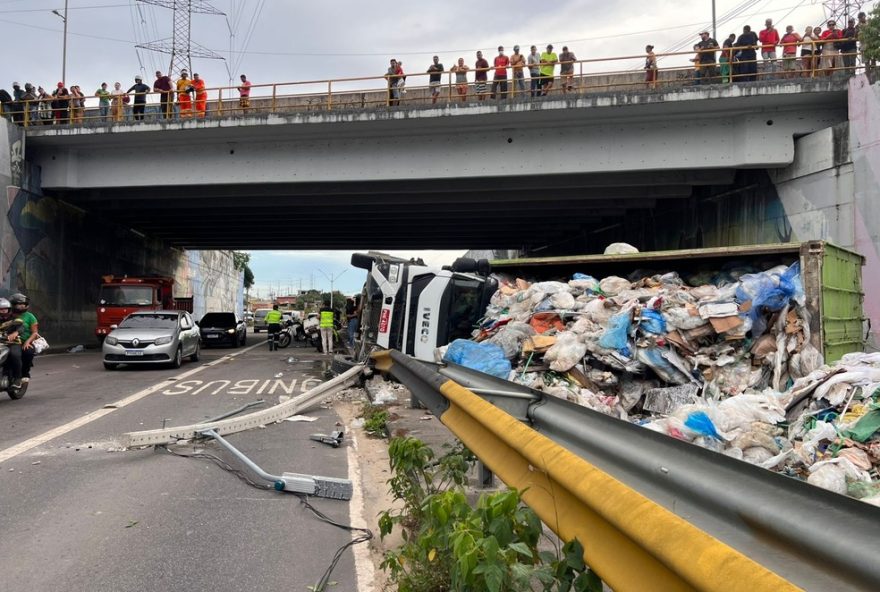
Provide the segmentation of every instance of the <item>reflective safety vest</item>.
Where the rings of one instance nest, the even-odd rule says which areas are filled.
[[[267,325],[274,324],[280,324],[282,319],[282,313],[277,310],[272,310],[267,313],[265,317],[265,321]]]
[[[332,328],[334,325],[334,315],[333,311],[320,311],[320,328]]]

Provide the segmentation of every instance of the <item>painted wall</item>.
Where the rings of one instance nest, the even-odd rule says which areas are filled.
[[[176,277],[175,297],[193,297],[196,319],[209,310],[242,310],[243,273],[234,269],[231,252],[213,251],[187,252],[166,247],[163,243],[145,237],[131,230],[114,225],[67,204],[40,194],[40,169],[25,161],[26,141],[20,129],[0,118],[0,184],[6,198],[0,211],[0,296],[22,291],[32,298],[32,309],[40,320],[41,331],[54,346],[94,342],[95,311],[101,275],[164,275]]]

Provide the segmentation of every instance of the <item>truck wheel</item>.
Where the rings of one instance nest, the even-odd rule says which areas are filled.
[[[358,365],[358,363],[352,356],[340,354],[336,354],[332,359],[330,368],[334,375],[339,375]]]
[[[172,368],[177,369],[181,368],[182,362],[182,347],[179,346],[176,351],[173,359],[170,364]]]
[[[103,363],[105,370],[112,370],[110,371],[117,369],[118,365],[115,363],[107,362]]]

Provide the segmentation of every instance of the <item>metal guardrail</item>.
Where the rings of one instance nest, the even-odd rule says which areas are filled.
[[[53,110],[50,96],[4,105],[4,111],[24,126],[60,125],[81,126],[152,121],[238,117],[256,115],[426,105],[434,102],[428,73],[411,71],[405,74],[407,82],[396,94],[388,75],[334,79],[253,84],[245,101],[238,97],[238,86],[203,87],[193,92],[171,91],[166,98],[171,111],[163,114],[159,92],[140,93],[148,101],[143,112],[133,112],[134,103],[122,103],[138,93],[124,93],[106,100],[105,104],[93,93],[84,94],[77,105]],[[504,84],[507,89],[500,97],[516,99],[535,96],[531,81],[550,81],[554,86],[546,93],[555,97],[572,97],[596,93],[670,89],[698,84],[727,85],[750,81],[769,82],[821,79],[825,77],[851,75],[860,69],[856,64],[859,52],[840,53],[832,48],[827,56],[763,59],[759,54],[753,59],[731,61],[731,57],[741,50],[761,48],[732,47],[711,50],[676,52],[655,54],[658,60],[697,56],[712,51],[718,57],[713,63],[656,67],[651,81],[643,66],[646,54],[594,58],[555,63],[553,76],[527,76],[528,64],[518,69],[523,78],[518,78],[516,69],[508,66]],[[438,87],[438,101],[445,105],[494,98],[493,81],[494,65],[487,68],[468,68],[468,83],[460,86],[452,69],[438,73],[445,78]],[[484,93],[478,94],[475,76],[478,71],[486,76]],[[823,43],[802,42],[794,45],[813,49]],[[564,64],[572,69],[569,74],[557,70]]]
[[[683,589],[748,591],[794,589],[847,591],[880,589],[880,562],[876,561],[877,533],[880,529],[880,509],[607,416],[531,389],[454,365],[438,366],[420,362],[395,351],[379,353],[376,367],[395,376],[508,485],[527,490],[523,498],[560,537],[568,541],[576,535],[584,545],[586,562],[615,590]]]

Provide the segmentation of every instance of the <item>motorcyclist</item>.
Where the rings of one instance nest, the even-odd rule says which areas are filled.
[[[22,325],[18,335],[22,343],[21,347],[22,353],[22,366],[21,373],[23,382],[28,382],[30,379],[30,371],[33,365],[35,353],[32,342],[40,336],[38,331],[39,325],[37,318],[29,310],[29,298],[25,295],[21,293],[15,293],[8,298],[12,306],[14,317],[22,322]]]
[[[9,354],[7,362],[10,380],[13,388],[20,388],[22,385],[22,350],[20,332],[23,322],[13,316],[11,302],[5,298],[0,298],[0,341],[9,348]]]

